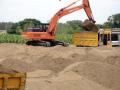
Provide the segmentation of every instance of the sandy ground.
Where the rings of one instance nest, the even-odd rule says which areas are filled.
[[[45,47],[36,47],[23,45],[15,44],[0,44],[0,64],[21,72],[28,72],[26,86],[26,90],[120,90],[120,48],[118,47],[111,48],[103,47],[95,48],[97,47],[73,47],[75,46],[65,47],[59,46],[47,48]]]

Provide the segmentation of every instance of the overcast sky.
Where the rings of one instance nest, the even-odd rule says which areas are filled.
[[[26,18],[34,18],[40,20],[42,22],[48,22],[57,11],[61,8],[76,0],[62,0],[60,3],[59,0],[0,0],[0,22],[5,21],[11,21],[16,22],[22,20]],[[120,13],[120,0],[89,0],[90,2],[94,17],[97,22],[98,23],[102,23],[106,21],[108,17],[109,16],[113,14]],[[66,16],[61,19],[60,18],[60,22],[64,22],[68,20],[83,20],[87,18],[83,10],[80,10],[76,12]],[[78,4],[81,4],[81,2],[78,2]]]

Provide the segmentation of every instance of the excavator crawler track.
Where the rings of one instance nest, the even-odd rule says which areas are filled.
[[[26,44],[28,45],[35,46],[39,46],[50,47],[60,45],[65,47],[69,46],[69,43],[64,42],[60,41],[27,41]]]

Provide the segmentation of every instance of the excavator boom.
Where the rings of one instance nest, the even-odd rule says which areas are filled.
[[[85,12],[90,21],[93,21],[91,22],[95,23],[94,17],[93,17],[89,2],[88,0],[83,0],[82,4],[78,6],[72,7],[70,6],[72,6],[78,2],[79,0],[75,2],[74,2],[66,7],[65,7],[61,9],[55,14],[51,20],[48,30],[48,32],[53,34],[54,33],[55,33],[56,28],[58,20],[64,16],[72,13],[81,9],[84,9]],[[70,9],[70,7],[71,7],[71,8]]]

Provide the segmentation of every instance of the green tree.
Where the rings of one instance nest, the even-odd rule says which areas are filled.
[[[73,29],[73,33],[76,32],[81,32],[82,30],[81,26],[82,28],[82,21],[78,20],[73,20],[71,21],[67,21],[67,24]]]
[[[103,25],[104,28],[111,28],[111,23],[109,22],[105,22]]]
[[[106,27],[109,28],[120,28],[120,13],[118,14],[114,14],[116,15],[109,16],[107,22],[106,21],[103,25],[106,29]]]
[[[71,34],[72,30],[72,29],[68,24],[64,23],[58,23],[57,28],[57,34]]]
[[[6,22],[5,26],[5,30],[9,31],[13,25],[15,23],[10,22]]]
[[[4,23],[0,23],[0,30],[5,30],[5,24]]]
[[[58,23],[57,29],[57,33],[60,34],[72,34],[77,32],[81,32],[82,30],[81,25],[82,27],[82,21],[78,20],[71,20],[73,21],[68,21],[65,23]]]
[[[41,22],[38,20],[34,19],[24,19],[24,20],[17,23],[14,23],[10,29],[11,30],[6,31],[9,33],[14,34],[20,34],[20,33],[25,31],[29,28],[40,26],[39,25]]]
[[[103,28],[103,25],[101,24],[96,24],[98,28]]]

